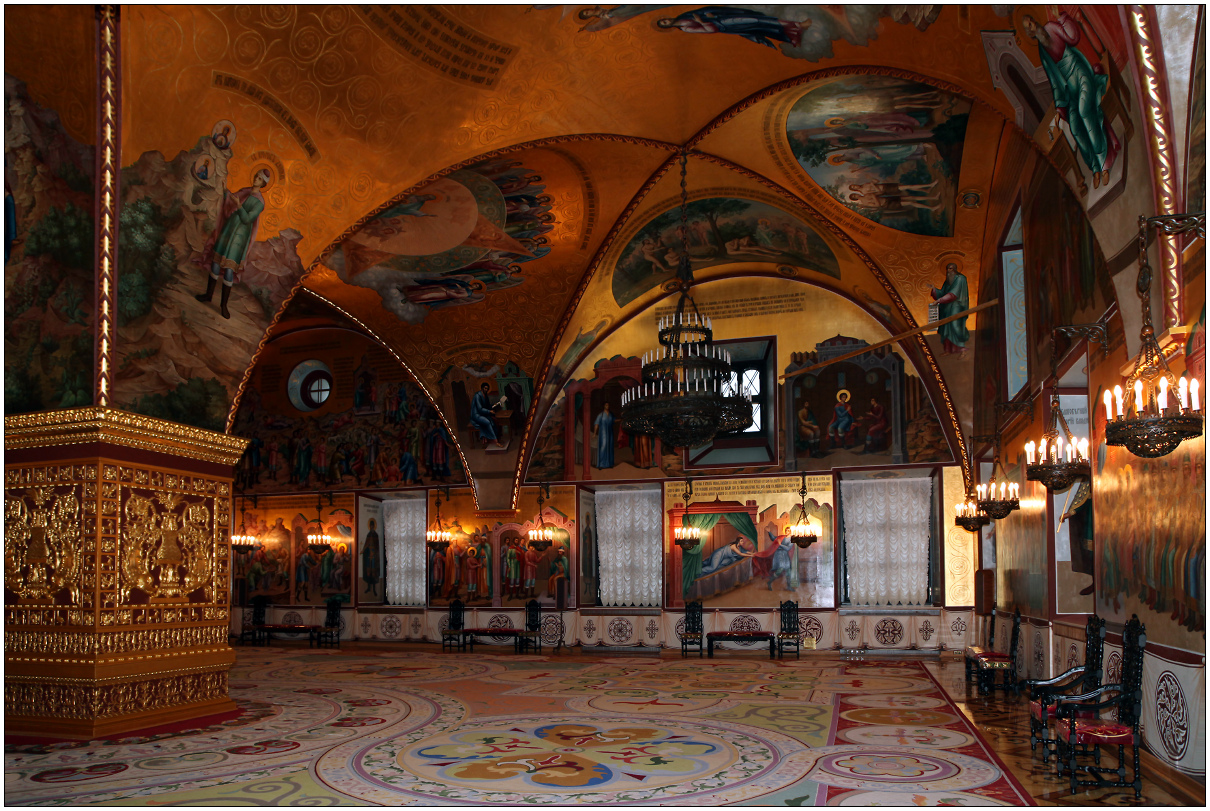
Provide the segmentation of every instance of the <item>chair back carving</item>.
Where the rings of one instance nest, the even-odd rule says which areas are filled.
[[[703,608],[701,600],[696,600],[686,604],[685,623],[685,633],[703,633]]]
[[[465,604],[459,599],[455,599],[449,606],[448,621],[448,630],[462,630],[464,626],[464,618]]]
[[[988,622],[988,629],[987,650],[991,651],[995,651],[995,640],[996,618],[994,611],[993,611]]]
[[[1123,629],[1123,642],[1121,680],[1121,700],[1118,706],[1118,722],[1125,725],[1137,726],[1141,719],[1142,707],[1142,692],[1141,685],[1146,638],[1145,627],[1135,614]]]
[[[343,601],[338,598],[327,600],[326,607],[326,613],[324,623],[324,628],[339,628],[341,616],[341,606]]]
[[[526,604],[525,615],[525,627],[527,631],[539,631],[541,624],[541,605],[536,599],[532,599]]]
[[[781,603],[779,608],[780,618],[780,632],[788,634],[792,633],[797,635],[799,632],[799,606],[796,601],[786,600]]]
[[[1080,692],[1088,692],[1097,688],[1101,685],[1103,677],[1103,650],[1106,633],[1105,626],[1105,620],[1093,614],[1089,619],[1086,625],[1086,634],[1084,672],[1081,677],[1081,687]]]
[[[264,625],[266,621],[267,608],[270,602],[268,597],[261,595],[252,598],[252,606],[253,610],[252,621],[252,625]]]

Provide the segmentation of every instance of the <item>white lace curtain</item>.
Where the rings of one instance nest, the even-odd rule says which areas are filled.
[[[657,490],[618,491],[598,490],[596,495],[600,588],[601,603],[606,606],[659,606],[662,599],[662,492]]]
[[[393,605],[424,605],[426,593],[426,561],[425,557],[426,501],[423,497],[404,499],[390,499],[383,502],[384,545],[386,560],[386,600]]]
[[[849,602],[855,605],[922,604],[928,601],[931,479],[841,481],[841,495]]]

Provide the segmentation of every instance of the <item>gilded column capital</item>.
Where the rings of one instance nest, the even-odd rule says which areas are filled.
[[[229,466],[237,463],[248,443],[247,439],[101,406],[39,412],[6,417],[4,444],[7,451],[77,444],[102,443],[153,451]]]

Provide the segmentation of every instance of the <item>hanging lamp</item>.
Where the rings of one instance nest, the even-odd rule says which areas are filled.
[[[807,474],[804,470],[801,474],[801,485],[798,492],[800,496],[800,516],[797,523],[789,527],[787,533],[794,544],[801,548],[806,548],[818,541],[818,535],[812,522],[808,520],[805,504],[805,498],[808,492],[806,482]]]
[[[1147,259],[1147,238],[1152,227],[1170,236],[1191,232],[1205,240],[1205,212],[1199,213],[1139,218],[1139,273],[1135,289],[1142,303],[1141,347],[1132,371],[1126,379],[1127,391],[1118,385],[1104,395],[1107,422],[1105,432],[1105,444],[1124,447],[1134,455],[1146,458],[1158,458],[1171,453],[1182,441],[1200,436],[1204,433],[1204,415],[1200,404],[1198,379],[1184,375],[1178,381],[1171,371],[1156,338],[1151,318],[1151,290],[1152,270]],[[1132,409],[1125,406],[1133,388]]]
[[[430,529],[426,531],[426,547],[439,553],[444,553],[453,538],[453,534],[442,526],[440,513],[441,497],[441,489],[438,489],[435,494],[436,512],[436,517]],[[444,488],[447,502],[450,500],[449,488]]]
[[[658,436],[665,445],[673,447],[699,447],[708,443],[718,434],[741,431],[752,425],[752,405],[749,397],[732,393],[728,384],[732,373],[729,353],[715,346],[711,319],[702,316],[690,294],[693,278],[688,244],[687,151],[681,150],[680,230],[681,250],[675,283],[680,295],[675,313],[658,321],[657,348],[643,356],[640,384],[623,393],[620,418],[623,426],[629,432]]]
[[[306,537],[310,549],[317,554],[322,554],[330,550],[332,539],[324,527],[322,519],[322,503],[321,496],[317,493],[317,517],[308,522]]]
[[[240,495],[241,507],[241,522],[235,533],[230,536],[230,542],[233,547],[248,547],[256,544],[258,540],[256,536],[249,533],[246,528],[246,498],[242,491]]]
[[[682,515],[681,526],[674,528],[674,541],[684,552],[696,547],[701,541],[703,531],[698,527],[690,526],[688,522],[688,512],[692,495],[692,482],[690,477],[686,476],[685,483],[685,489],[683,493],[685,511]]]
[[[554,539],[554,527],[546,525],[543,512],[544,496],[548,499],[550,494],[549,484],[538,484],[537,504],[538,526],[529,530],[527,546],[537,551],[544,551],[550,547]]]

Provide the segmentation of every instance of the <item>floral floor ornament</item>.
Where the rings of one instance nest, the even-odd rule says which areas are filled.
[[[237,718],[176,733],[131,736],[111,741],[7,744],[5,801],[10,804],[303,805],[718,805],[957,804],[1031,804],[1031,800],[920,661],[849,661],[823,652],[783,661],[736,652],[714,661],[560,653],[543,656],[485,655],[377,645],[347,646],[339,651],[237,648],[230,693],[243,710]]]

